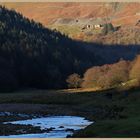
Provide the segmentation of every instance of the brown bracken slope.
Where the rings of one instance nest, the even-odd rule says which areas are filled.
[[[118,25],[118,24],[125,25],[134,25],[140,18],[140,3],[96,3],[65,3],[51,3],[45,2],[47,3],[0,3],[10,9],[14,9],[19,12],[23,14],[25,16],[29,18],[42,23],[45,25],[51,24],[53,21],[59,18],[83,18],[110,17],[111,22]]]

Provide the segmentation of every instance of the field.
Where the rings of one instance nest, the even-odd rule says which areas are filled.
[[[51,29],[57,29],[55,30],[62,32],[60,33],[64,34],[73,39],[81,40],[84,41],[89,42],[93,41],[95,35],[99,35],[97,34],[101,33],[101,29],[93,29],[95,28],[87,29],[82,31],[82,27],[85,27],[81,25],[69,25],[63,24],[65,25],[61,24],[55,24],[53,25],[48,25],[47,27]]]
[[[35,113],[47,115],[47,114],[52,115],[74,115],[83,116],[96,122],[89,126],[85,129],[75,133],[73,137],[140,137],[140,132],[139,130],[140,126],[139,122],[140,110],[139,112],[140,101],[139,103],[140,94],[139,90],[131,91],[120,91],[118,92],[114,90],[102,91],[92,91],[92,90],[80,92],[73,91],[67,90],[54,91],[38,90],[27,90],[23,91],[19,91],[15,93],[6,93],[0,94],[0,111],[18,112],[23,113]]]

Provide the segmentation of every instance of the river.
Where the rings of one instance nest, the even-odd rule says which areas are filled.
[[[10,122],[4,122],[4,124],[15,124],[26,125],[30,125],[35,126],[33,127],[39,126],[41,130],[50,129],[51,127],[51,131],[49,132],[34,134],[24,134],[14,135],[4,136],[0,136],[0,138],[65,138],[69,135],[71,135],[77,130],[83,129],[89,125],[93,123],[94,122],[89,121],[82,117],[74,116],[48,116],[46,117],[42,117],[36,118],[25,120],[16,121]]]

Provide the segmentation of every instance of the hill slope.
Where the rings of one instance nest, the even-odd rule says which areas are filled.
[[[136,23],[140,20],[140,3],[133,2],[129,3],[114,2],[110,3],[95,2],[91,3],[71,3],[63,2],[61,3],[0,3],[10,9],[14,9],[30,19],[33,19],[41,23],[45,26],[52,29],[56,29],[62,33],[63,33],[74,39],[100,43],[107,44],[116,44],[116,40],[117,40],[117,44],[138,44],[140,43],[139,38],[139,32],[135,31],[140,29],[140,27],[136,29],[135,28]],[[100,32],[100,30],[87,30],[83,31],[82,29],[85,25],[90,24],[105,24],[106,22],[110,22],[115,26],[119,26],[123,29],[116,33],[112,34],[108,36],[97,36]],[[130,34],[137,34],[137,38],[136,40],[138,41],[134,41],[135,37]],[[122,37],[118,39],[117,37],[118,33],[122,35]],[[132,32],[128,29],[130,28],[133,30]]]
[[[72,73],[76,72],[81,74],[87,68],[94,64],[94,54],[89,52],[84,49],[84,47],[80,47],[77,42],[70,39],[60,33],[56,31],[52,31],[48,29],[43,27],[40,23],[36,23],[32,21],[13,11],[10,11],[0,6],[0,88],[5,89],[13,88],[19,86],[47,88],[60,88],[65,87],[65,80],[68,75]],[[84,58],[82,54],[84,54]]]
[[[130,25],[134,25],[136,22],[140,17],[140,4],[138,3],[121,3],[117,2],[107,3],[82,3],[68,3],[65,2],[61,3],[0,3],[11,9],[12,8],[21,13],[25,16],[29,18],[42,23],[45,25],[47,25],[60,18],[60,19],[69,18],[67,19],[86,18],[96,18],[101,17],[101,18],[105,17],[109,17],[114,24]]]
[[[86,69],[92,66],[105,64],[109,63],[113,63],[118,61],[122,58],[128,60],[132,60],[140,51],[139,45],[134,47],[132,45],[125,47],[121,45],[106,46],[99,44],[75,41],[55,30],[51,30],[46,28],[40,24],[26,18],[12,10],[8,10],[4,7],[0,7],[0,90],[3,91],[20,87],[51,88],[67,88],[66,79],[70,74],[77,73],[82,76]]]

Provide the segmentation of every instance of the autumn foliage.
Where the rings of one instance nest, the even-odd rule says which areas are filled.
[[[131,62],[122,60],[117,63],[108,65],[108,64],[101,66],[93,67],[87,70],[84,75],[82,86],[84,88],[100,87],[103,88],[109,88],[122,83],[122,82],[126,82],[128,80],[130,67],[130,63]]]
[[[68,87],[71,88],[77,88],[81,86],[82,79],[79,77],[81,76],[75,73],[71,75],[70,75],[66,81],[68,83]]]
[[[138,55],[134,61],[133,64],[132,68],[130,72],[130,79],[138,79],[136,80],[140,81],[140,55]]]

